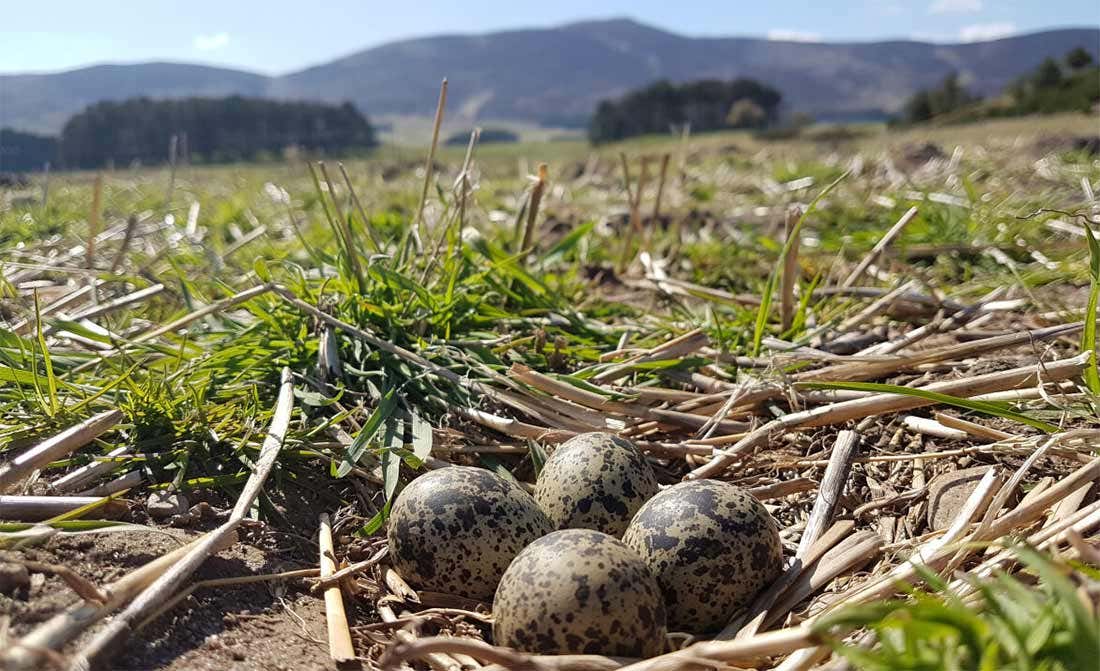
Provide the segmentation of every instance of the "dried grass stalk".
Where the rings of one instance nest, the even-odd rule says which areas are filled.
[[[324,590],[329,649],[329,653],[332,660],[338,663],[349,661],[356,658],[341,592],[339,585],[334,585]],[[331,577],[336,571],[331,525],[328,513],[321,513],[319,523],[320,573],[321,579]]]
[[[847,483],[852,461],[856,454],[860,436],[855,431],[843,430],[837,436],[813,507],[800,541],[795,557],[802,560],[812,546],[831,523],[836,504],[842,494]]]
[[[742,639],[756,635],[764,623],[769,611],[775,603],[800,576],[803,571],[851,533],[856,524],[851,520],[841,520],[834,524],[810,547],[803,558],[793,560],[781,576],[759,595],[742,618],[734,620],[716,636],[716,640]]]
[[[76,638],[90,626],[131,600],[166,570],[182,558],[188,555],[206,537],[200,537],[194,541],[153,560],[101,589],[108,599],[102,604],[82,600],[38,626],[0,655],[0,667],[18,670],[39,668],[43,657],[50,651],[57,651]],[[236,542],[236,533],[224,537],[215,551],[225,549]]]
[[[742,454],[762,443],[774,434],[791,429],[831,425],[857,419],[933,405],[934,401],[918,397],[888,393],[880,393],[863,398],[837,403],[787,415],[750,432],[730,449],[716,454],[707,464],[689,473],[684,479],[700,479],[714,476],[721,472]],[[933,383],[920,388],[922,390],[961,397],[968,397],[989,392],[1035,385],[1041,382],[1053,382],[1074,377],[1082,372],[1090,359],[1089,352],[1071,358],[967,378]]]
[[[548,179],[548,165],[543,163],[538,166],[537,176],[531,190],[526,221],[519,247],[517,251],[522,254],[528,253],[533,237],[541,202]]]
[[[118,410],[109,410],[94,416],[46,440],[18,455],[6,464],[0,467],[0,493],[11,491],[21,481],[35,471],[85,445],[117,424],[123,419],[123,413]]]
[[[852,287],[855,283],[877,259],[882,253],[915,217],[918,212],[917,207],[911,207],[883,236],[850,274],[840,283],[842,288]]]
[[[797,282],[799,268],[798,259],[800,243],[800,238],[795,231],[801,212],[799,208],[793,207],[786,212],[785,219],[785,234],[789,245],[783,260],[783,268],[781,290],[781,329],[785,332],[789,330],[793,322],[795,303],[795,287]]]
[[[94,511],[103,519],[117,519],[129,512],[126,502],[118,500],[109,500],[102,496],[34,496],[0,495],[0,519],[30,522],[42,521],[92,505],[98,504]]]
[[[425,177],[414,223],[410,230],[415,246],[417,254],[423,253],[422,232],[423,212],[426,204],[434,170],[434,160],[438,144],[439,134],[446,104],[448,87],[448,81],[445,77],[441,83],[440,92],[433,127],[432,139],[425,163]]]
[[[153,611],[179,589],[200,564],[222,547],[227,537],[233,536],[258,496],[275,462],[288,429],[293,405],[293,386],[290,371],[284,368],[278,397],[270,426],[254,470],[245,484],[227,522],[202,537],[185,556],[163,573],[106,627],[102,630],[78,653],[77,662],[91,667],[100,667],[108,662],[113,651],[129,636],[135,625],[143,620],[146,614]]]

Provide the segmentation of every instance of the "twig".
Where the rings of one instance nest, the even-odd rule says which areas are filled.
[[[623,169],[623,176],[629,203],[629,220],[626,234],[623,243],[623,250],[619,262],[618,273],[623,274],[627,270],[631,257],[632,248],[635,235],[641,231],[640,203],[648,177],[648,162],[642,159],[638,182],[632,191],[627,157],[624,153],[619,153]]]
[[[801,215],[801,210],[795,206],[787,210],[785,217],[785,234],[789,244],[783,260],[783,269],[781,289],[781,329],[784,333],[792,327],[795,305],[795,297],[794,292],[798,276],[799,265],[798,260],[800,241],[800,236],[795,233],[795,228]]]
[[[1081,533],[1074,529],[1067,529],[1064,533],[1065,538],[1077,551],[1081,559],[1095,566],[1100,565],[1100,550],[1094,545],[1087,543]]]
[[[191,323],[207,316],[233,307],[270,291],[272,287],[268,285],[259,285],[242,291],[232,296],[217,301],[181,317],[168,324],[163,325],[142,333],[129,340],[128,344],[132,346],[154,339],[162,335],[176,331]],[[124,348],[118,348],[102,353],[103,357],[111,356],[120,352]],[[82,367],[79,367],[73,371],[79,371]]]
[[[901,493],[892,496],[888,496],[868,502],[858,507],[852,511],[852,517],[859,519],[871,512],[900,503],[913,501],[923,498],[928,492],[928,486],[924,485],[914,489]]]
[[[330,658],[337,663],[349,661],[356,657],[339,584],[326,588],[324,594]],[[330,520],[328,513],[321,513],[319,535],[320,559],[320,575],[322,579],[331,577],[335,572],[334,550]]]
[[[69,316],[70,321],[86,320],[91,320],[127,306],[143,301],[164,291],[165,285],[158,283],[119,297],[112,300],[75,313]],[[45,329],[46,333],[54,333],[55,329],[52,325]]]
[[[58,576],[79,596],[86,601],[105,604],[109,597],[92,582],[67,566],[34,561],[17,559],[6,559],[5,561],[21,564],[29,570],[38,573],[50,573]]]
[[[474,128],[471,134],[468,144],[457,186],[459,190],[459,210],[458,221],[460,229],[465,226],[467,205],[470,189],[470,170],[474,149],[478,142],[481,132],[481,128]]]
[[[65,493],[79,489],[82,485],[97,477],[118,467],[119,463],[130,451],[130,445],[123,445],[111,451],[100,460],[94,461],[79,468],[53,482],[51,486],[54,491]]]
[[[805,570],[839,542],[849,535],[854,527],[854,522],[850,520],[842,520],[837,522],[818,538],[802,558],[793,560],[780,577],[759,594],[743,617],[733,620],[716,636],[716,640],[726,640],[750,638],[758,633],[774,604]]]
[[[425,175],[420,199],[414,223],[410,231],[415,245],[417,254],[423,253],[423,247],[421,230],[424,211],[432,178],[434,166],[434,160],[447,97],[448,82],[445,77],[441,83],[440,91],[436,113],[434,118],[432,140],[425,164]]]
[[[297,578],[308,578],[315,577],[320,573],[318,568],[287,571],[276,573],[203,580],[193,583],[149,614],[145,618],[135,629],[143,629],[162,615],[170,610],[197,590],[209,588],[247,584]]]
[[[744,665],[753,664],[765,658],[786,654],[821,643],[819,636],[806,627],[799,626],[760,634],[743,639],[730,641],[708,641],[697,643],[681,650],[645,660],[623,667],[621,671],[660,671],[666,669],[688,670],[724,666],[714,662],[721,662],[725,665]]]
[[[916,416],[906,416],[903,421],[904,425],[908,428],[917,433],[934,437],[951,440],[959,440],[967,438],[968,434],[965,431],[947,426],[933,419]]]
[[[380,562],[388,554],[388,547],[384,547],[370,558],[345,567],[327,576],[322,575],[320,579],[311,587],[311,591],[317,592],[322,590],[326,590],[333,586],[337,586],[344,580],[364,571]]]
[[[86,246],[86,267],[90,269],[94,267],[95,248],[96,238],[98,236],[101,222],[103,180],[102,173],[97,173],[94,183],[91,210],[89,218],[89,225],[88,242]]]
[[[942,412],[938,412],[934,415],[937,422],[947,427],[959,430],[976,437],[997,441],[1008,440],[1018,437],[1013,434],[995,429],[951,415]]]
[[[882,546],[882,539],[872,531],[860,531],[845,539],[824,556],[811,564],[802,572],[797,581],[784,592],[781,599],[768,611],[764,624],[771,627],[798,604],[839,576],[859,568],[877,556]]]
[[[95,509],[99,516],[105,519],[116,519],[129,512],[125,501],[109,500],[102,496],[36,496],[0,495],[0,519],[17,520],[28,522],[47,520],[88,506],[98,504]]]
[[[526,222],[517,252],[524,255],[529,251],[542,198],[548,178],[547,164],[541,163],[538,167],[537,177],[532,187],[528,205]]]
[[[123,418],[123,413],[118,410],[109,410],[94,416],[44,441],[13,458],[10,462],[0,467],[0,493],[10,491],[22,480],[38,469],[87,444],[119,423]]]
[[[873,262],[874,263],[885,249],[904,229],[916,215],[918,211],[916,207],[911,207],[877,243],[873,248],[860,262],[857,266],[840,285],[843,289],[852,287]]]
[[[231,513],[228,521],[206,535],[182,558],[152,583],[78,653],[76,662],[86,664],[89,668],[101,666],[106,663],[111,652],[128,637],[136,623],[141,621],[146,613],[156,608],[178,590],[200,564],[224,545],[225,539],[233,535],[256,500],[276,460],[288,428],[294,399],[292,379],[289,369],[284,369],[278,398],[270,427],[260,452],[260,456]]]
[[[771,484],[748,488],[748,492],[760,501],[781,498],[794,494],[817,489],[819,485],[818,481],[808,478],[798,478],[790,480],[784,480]]]
[[[831,523],[835,507],[847,483],[852,461],[860,441],[860,435],[853,431],[843,430],[837,436],[812,511],[801,538],[795,557],[802,560],[809,549]]]
[[[659,219],[662,202],[667,175],[668,166],[670,161],[671,155],[666,152],[661,158],[658,181],[658,186],[651,218],[655,225]]]
[[[710,477],[719,473],[740,456],[778,432],[791,429],[830,425],[856,419],[932,405],[934,401],[907,395],[881,393],[854,400],[841,402],[787,415],[750,432],[731,448],[716,454],[708,463],[685,476],[688,480]],[[1078,356],[1044,364],[1040,372],[1034,365],[958,380],[951,380],[929,384],[919,389],[942,394],[967,397],[989,392],[1032,385],[1044,381],[1051,382],[1070,378],[1080,374],[1090,359],[1090,352]]]
[[[694,329],[659,345],[642,354],[624,362],[608,368],[593,376],[592,381],[599,384],[605,384],[619,379],[628,375],[639,365],[653,362],[680,358],[706,347],[710,344],[709,336],[701,329]]]

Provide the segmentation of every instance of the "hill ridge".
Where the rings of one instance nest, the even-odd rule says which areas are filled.
[[[794,42],[755,37],[688,37],[621,16],[538,28],[521,28],[489,33],[432,35],[389,42],[282,75],[272,76],[222,66],[168,61],[133,63],[101,63],[59,72],[0,75],[0,126],[35,132],[56,133],[67,118],[91,103],[139,96],[166,97],[240,95],[337,102],[350,100],[371,117],[394,115],[427,116],[433,111],[440,79],[451,78],[449,118],[457,124],[486,119],[508,119],[552,125],[581,125],[598,101],[665,77],[674,81],[702,78],[754,77],[782,91],[788,111],[801,111],[825,119],[881,117],[897,111],[913,91],[937,84],[947,73],[958,69],[964,82],[983,95],[994,94],[1047,57],[1060,57],[1072,47],[1083,46],[1097,56],[1100,28],[1059,28],[983,42],[937,43],[894,39],[875,42]]]

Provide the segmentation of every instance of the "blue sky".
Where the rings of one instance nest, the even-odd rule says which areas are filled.
[[[602,0],[557,0],[547,3],[518,0],[404,0],[396,2],[341,0],[187,0],[0,0],[0,72],[51,71],[93,63],[165,60],[220,64],[273,74],[295,70],[393,39],[439,33],[475,33],[508,28],[544,26],[585,19],[626,16],[686,35],[748,35],[807,40],[871,40],[885,38],[908,38],[932,41],[972,41],[1051,27],[1100,25],[1100,2],[1093,0],[834,0],[769,2],[734,0]]]

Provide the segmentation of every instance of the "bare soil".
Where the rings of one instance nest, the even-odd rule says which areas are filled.
[[[330,669],[325,639],[323,601],[309,594],[303,581],[282,581],[201,589],[131,638],[112,668],[137,670],[158,669]],[[100,534],[72,537],[55,536],[44,545],[20,551],[24,559],[68,566],[97,585],[104,585],[195,537],[198,532],[173,530],[163,533],[145,532]],[[33,574],[30,593],[0,597],[0,610],[12,617],[11,635],[21,636],[78,599],[59,577]],[[285,571],[304,566],[276,552],[266,551],[248,543],[240,543],[205,562],[194,578],[204,580]],[[84,640],[78,640],[71,649],[78,650]]]

